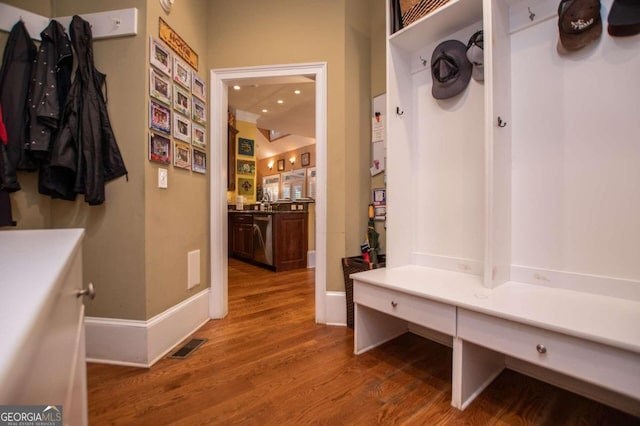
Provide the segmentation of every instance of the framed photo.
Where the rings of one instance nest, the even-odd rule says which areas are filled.
[[[196,74],[192,72],[192,84],[191,88],[192,94],[202,100],[206,100],[206,88],[205,81]]]
[[[190,89],[191,85],[191,71],[188,65],[180,59],[174,55],[173,60],[173,77],[174,81],[184,86],[185,88]]]
[[[172,93],[170,80],[160,72],[154,68],[150,68],[150,96],[166,104],[171,105]]]
[[[379,189],[373,189],[373,202],[374,206],[382,206],[386,205],[386,189],[382,188],[377,188]]]
[[[238,178],[238,195],[253,195],[254,191],[254,179],[252,178]]]
[[[206,153],[195,149],[193,149],[193,158],[192,171],[200,173],[206,173]]]
[[[237,173],[240,174],[247,175],[251,175],[255,174],[255,161],[249,160],[238,160],[237,163]]]
[[[179,141],[174,141],[174,154],[173,156],[174,160],[173,164],[175,167],[187,169],[191,169],[191,150],[190,145]]]
[[[306,152],[302,154],[301,155],[301,166],[304,167],[309,166],[310,164],[310,152]]]
[[[173,108],[177,111],[189,117],[191,110],[191,97],[188,91],[178,85],[174,84],[173,87]]]
[[[206,149],[206,128],[197,124],[193,123],[192,126],[192,145],[199,148]]]
[[[254,140],[243,138],[238,138],[238,154],[241,155],[250,156],[254,156]]]
[[[206,110],[205,103],[196,97],[192,97],[192,119],[196,122],[202,124],[206,123]]]
[[[155,101],[150,100],[149,114],[149,118],[150,128],[167,134],[171,134],[171,111],[168,107],[161,104]]]
[[[277,162],[277,170],[280,171],[284,171],[285,167],[285,160],[283,159],[279,159]]]
[[[170,139],[157,133],[149,132],[149,160],[165,164],[169,164],[171,157],[171,143]]]
[[[171,53],[170,49],[159,40],[152,36],[150,39],[150,64],[152,65],[165,74],[171,77],[172,71],[172,64],[173,56]]]
[[[188,143],[191,141],[191,123],[189,119],[178,114],[174,114],[173,121],[173,134],[175,138],[184,141]]]

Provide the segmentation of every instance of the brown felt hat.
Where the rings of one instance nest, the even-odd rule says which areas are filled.
[[[613,36],[630,36],[640,34],[640,0],[615,0],[612,5],[608,17],[608,33]]]
[[[562,0],[559,5],[558,12],[559,42],[560,40],[559,48],[569,51],[579,50],[599,38],[602,32],[602,22],[600,14],[600,0]]]

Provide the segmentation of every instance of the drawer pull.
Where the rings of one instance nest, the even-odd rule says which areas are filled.
[[[397,308],[398,303],[395,301],[391,301],[391,306],[395,308],[396,306]]]
[[[95,298],[96,294],[95,289],[93,283],[89,283],[86,289],[81,289],[76,291],[76,297],[80,298],[80,297],[84,296],[88,296],[92,301]]]
[[[536,350],[541,354],[545,354],[547,351],[546,347],[545,346],[541,344],[537,344],[536,346]]]

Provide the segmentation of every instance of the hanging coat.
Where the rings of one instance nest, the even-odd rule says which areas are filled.
[[[33,63],[36,55],[36,47],[28,33],[23,22],[20,21],[13,26],[4,50],[2,66],[0,70],[0,103],[2,107],[3,119],[7,132],[7,144],[0,144],[0,159],[2,163],[2,175],[0,175],[0,189],[9,192],[13,192],[20,189],[16,173],[19,168],[32,168],[30,167],[20,167],[25,163],[25,145],[28,128],[27,98]]]
[[[28,106],[30,115],[29,128],[29,138],[26,145],[28,149],[38,161],[39,167],[39,192],[57,198],[75,198],[75,194],[68,195],[57,191],[57,181],[73,179],[73,175],[69,176],[66,172],[59,173],[51,172],[49,164],[51,143],[55,138],[61,125],[62,113],[70,87],[73,58],[70,41],[62,25],[55,20],[51,20],[48,26],[41,33],[41,43],[39,47],[29,93]],[[62,188],[69,185],[62,184]]]
[[[91,29],[89,23],[76,15],[72,19],[70,26],[71,41],[77,57],[77,69],[65,106],[62,127],[52,147],[51,154],[51,168],[60,168],[76,175],[72,190],[85,195],[85,201],[91,205],[99,205],[105,201],[105,183],[127,174],[127,172],[110,123],[102,88],[107,78],[94,67]]]

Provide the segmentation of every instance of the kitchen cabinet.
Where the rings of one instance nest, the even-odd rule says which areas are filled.
[[[305,211],[305,213],[287,213],[275,214],[274,239],[275,243],[274,258],[275,267],[277,271],[282,271],[303,268],[307,267],[308,227],[307,229],[308,215]]]
[[[236,136],[239,131],[232,126],[228,124],[228,170],[228,174],[227,191],[234,191],[236,187]]]
[[[308,211],[288,212],[277,212],[268,213],[255,211],[245,213],[229,212],[229,255],[236,258],[271,268],[279,272],[307,267],[308,237]],[[267,218],[267,227],[263,224]]]
[[[242,259],[253,260],[253,218],[252,214],[233,213],[235,214],[230,214],[229,221],[229,225],[230,255]]]

